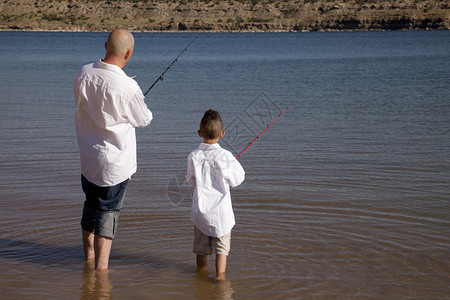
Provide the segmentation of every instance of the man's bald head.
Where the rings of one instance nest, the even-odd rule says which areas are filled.
[[[122,29],[117,29],[111,32],[105,44],[106,53],[104,61],[113,64],[117,65],[122,68],[127,64],[133,53],[134,47],[134,38],[132,34],[128,30]]]

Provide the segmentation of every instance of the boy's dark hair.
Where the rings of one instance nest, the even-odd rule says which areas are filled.
[[[208,140],[212,140],[217,139],[220,135],[223,129],[223,124],[219,112],[215,111],[216,110],[209,109],[209,110],[205,112],[203,118],[201,119],[200,126],[200,130],[202,134],[203,138],[207,139]]]

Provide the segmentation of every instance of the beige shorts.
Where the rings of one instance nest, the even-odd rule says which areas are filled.
[[[213,250],[217,254],[221,254],[228,255],[230,250],[231,238],[231,231],[227,234],[223,236],[219,237],[212,237],[208,236],[203,233],[194,225],[194,235],[193,252],[199,255],[209,255],[213,253]]]

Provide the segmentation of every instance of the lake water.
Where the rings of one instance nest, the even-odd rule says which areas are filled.
[[[155,117],[149,127],[137,130],[138,146],[138,171],[132,178],[121,215],[119,232],[113,243],[109,274],[95,274],[84,266],[79,223],[83,204],[78,151],[73,121],[75,108],[72,90],[74,75],[82,63],[103,58],[106,33],[72,33],[0,32],[0,272],[0,295],[4,299],[450,299],[450,31],[417,31],[413,32],[274,33],[137,33],[135,54],[125,70],[145,91],[193,38],[197,39],[146,97]],[[192,249],[193,229],[190,220],[190,192],[183,181],[187,155],[201,142],[196,133],[203,111],[212,108],[221,112],[227,133],[221,145],[237,154],[283,111],[292,103],[296,103],[259,138],[239,159],[246,172],[246,181],[232,191],[236,220],[227,270],[230,281],[225,284],[214,283],[214,257],[210,258],[209,274],[197,276]]]

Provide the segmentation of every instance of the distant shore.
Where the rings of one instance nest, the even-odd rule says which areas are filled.
[[[43,31],[108,31],[120,27],[139,32],[279,32],[302,31],[360,31],[383,30],[450,30],[450,5],[448,1],[440,0],[400,0],[396,1],[360,0],[335,1],[319,0],[299,0],[295,1],[273,0],[230,0],[226,1],[194,0],[157,1],[143,0],[84,0],[80,1],[70,0],[4,0],[0,5],[0,30]]]

